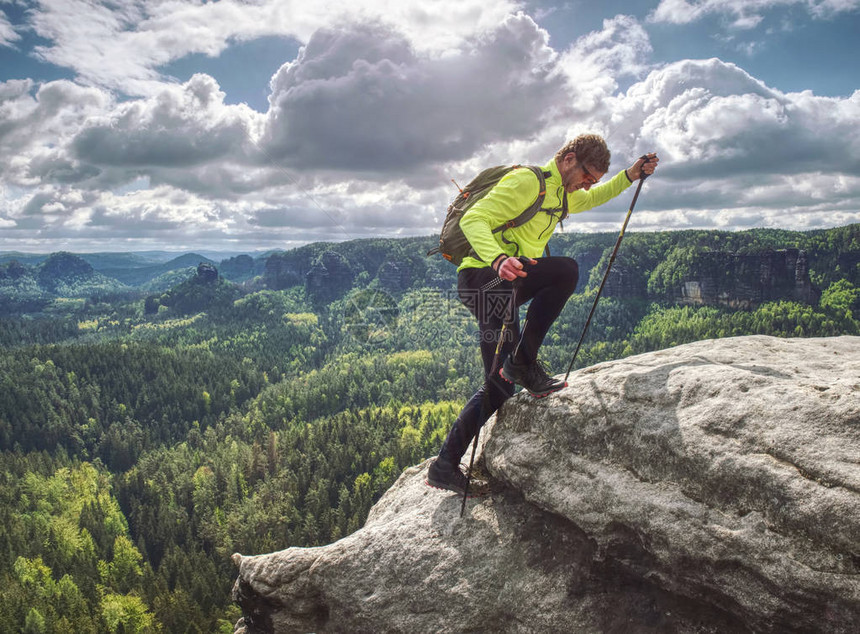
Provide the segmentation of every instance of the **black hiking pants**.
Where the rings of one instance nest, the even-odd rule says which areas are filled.
[[[493,268],[465,269],[458,274],[458,295],[460,300],[478,320],[480,335],[480,347],[485,376],[485,382],[468,402],[454,423],[440,451],[439,460],[456,466],[483,424],[514,393],[514,386],[500,377],[498,371],[507,356],[513,352],[516,363],[529,363],[535,361],[540,347],[550,327],[575,289],[578,281],[578,266],[575,260],[565,257],[547,257],[537,259],[534,265],[526,264],[524,269],[529,275],[518,280],[516,293],[517,307],[531,300],[521,334],[518,321],[518,311],[514,311],[514,326],[508,328],[495,368],[491,373],[493,358],[513,289],[512,282],[504,281],[490,289],[484,288],[498,278]]]

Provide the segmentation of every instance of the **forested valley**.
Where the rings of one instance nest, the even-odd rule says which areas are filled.
[[[231,632],[240,613],[229,597],[235,572],[229,556],[325,544],[359,529],[372,505],[406,468],[434,455],[459,409],[482,381],[473,320],[457,298],[455,268],[444,260],[425,257],[433,238],[405,238],[308,245],[292,251],[203,262],[120,269],[116,263],[63,253],[38,259],[0,258],[0,632]],[[860,335],[860,225],[810,232],[762,230],[631,233],[626,237],[575,367],[704,339],[754,334],[800,337]],[[602,278],[616,235],[563,233],[552,240],[553,254],[574,256],[580,264],[580,284],[546,341],[541,355],[555,374],[565,371]]]

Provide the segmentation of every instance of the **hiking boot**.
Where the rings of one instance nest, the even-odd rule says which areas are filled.
[[[449,490],[462,495],[466,489],[467,479],[466,475],[460,470],[459,466],[451,466],[437,458],[429,465],[426,483],[435,488]],[[468,497],[477,497],[487,495],[489,491],[488,484],[484,481],[473,478],[468,483]]]
[[[520,364],[514,363],[510,355],[505,361],[499,372],[500,376],[510,383],[515,383],[521,385],[533,396],[539,398],[546,396],[567,386],[566,382],[556,379],[548,375],[538,360],[527,364]]]

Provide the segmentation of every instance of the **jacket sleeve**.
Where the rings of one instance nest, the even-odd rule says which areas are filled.
[[[460,220],[460,227],[480,259],[489,264],[505,251],[493,233],[493,229],[516,217],[535,202],[539,193],[539,183],[533,172],[527,168],[521,168],[506,174],[492,190],[469,209]],[[512,246],[508,255],[512,255],[515,250]]]
[[[628,179],[623,169],[611,179],[605,183],[591,188],[587,191],[583,190],[578,190],[568,195],[568,213],[573,214],[583,212],[603,204],[617,196],[630,187],[631,183]]]

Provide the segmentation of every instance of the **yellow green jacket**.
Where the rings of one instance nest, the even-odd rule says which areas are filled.
[[[519,245],[519,255],[534,258],[540,257],[560,218],[560,212],[553,214],[539,212],[528,222],[518,227],[494,234],[493,229],[516,217],[535,202],[539,193],[539,181],[529,168],[520,168],[507,173],[492,190],[469,209],[460,220],[460,227],[480,259],[466,256],[457,270],[488,267],[500,254],[516,255],[516,245],[502,242],[502,232],[506,239]],[[617,196],[631,185],[623,169],[610,180],[605,183],[591,187],[589,191],[581,190],[568,194],[568,214],[579,213],[600,205]],[[543,168],[544,172],[552,172],[546,179],[546,193],[541,209],[555,209],[563,207],[561,197],[564,193],[561,176],[554,159]]]

